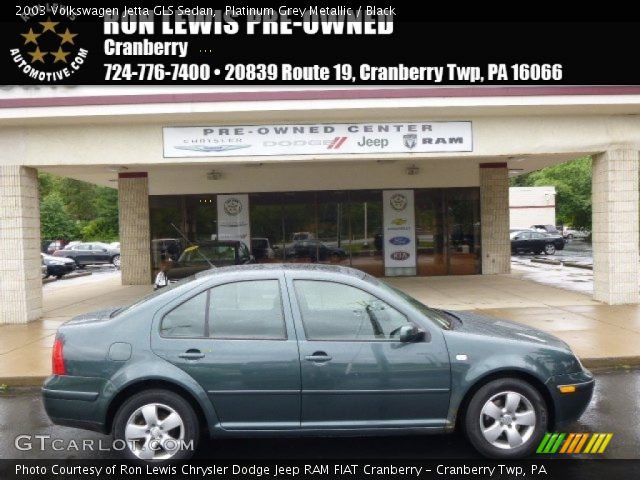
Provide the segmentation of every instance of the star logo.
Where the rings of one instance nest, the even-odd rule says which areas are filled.
[[[68,28],[67,28],[64,34],[56,34],[62,39],[61,44],[61,46],[67,43],[74,45],[74,43],[73,38],[79,34],[74,34],[70,32]]]
[[[44,58],[44,56],[48,54],[47,52],[42,52],[39,47],[36,47],[36,50],[32,52],[27,52],[32,58],[31,63],[37,62],[38,61],[44,63],[45,63]]]
[[[34,43],[37,47],[37,38],[42,34],[37,34],[32,30],[34,29],[30,28],[28,33],[24,34],[20,34],[25,38],[24,46],[30,43]]]
[[[57,52],[49,52],[55,59],[53,63],[57,63],[59,61],[63,61],[61,62],[67,63],[66,56],[70,54],[70,52],[64,52],[60,46]]]
[[[48,31],[53,31],[51,32],[56,33],[55,30],[55,26],[59,24],[59,22],[55,22],[51,21],[50,17],[48,17],[46,22],[38,22],[39,24],[43,26],[43,30],[42,34]]]

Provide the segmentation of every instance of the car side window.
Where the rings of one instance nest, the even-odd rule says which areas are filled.
[[[207,292],[202,292],[176,307],[164,316],[161,323],[160,332],[162,336],[167,337],[179,338],[183,337],[196,338],[204,337],[205,331],[205,322],[206,310]]]
[[[295,280],[294,285],[307,340],[360,341],[398,341],[400,328],[405,325],[410,324],[408,318],[386,303],[365,291],[348,285],[327,281],[303,280]]]
[[[255,339],[282,340],[287,338],[280,289],[278,280],[254,280],[237,282],[221,285],[210,289],[209,316],[209,334],[211,338],[232,339]]]

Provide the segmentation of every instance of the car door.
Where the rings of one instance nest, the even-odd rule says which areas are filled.
[[[216,285],[172,303],[155,315],[152,336],[152,348],[155,353],[190,374],[206,391],[224,428],[228,430],[266,430],[298,428],[300,419],[300,369],[297,343],[288,302],[283,302],[284,279],[281,273],[266,278],[241,280]]]
[[[110,258],[108,250],[105,245],[93,243],[91,244],[92,256],[92,260],[97,263],[110,263]]]
[[[450,368],[448,355],[442,332],[427,328],[427,339],[413,343],[401,343],[398,334],[400,327],[413,323],[416,319],[358,285],[307,277],[303,273],[287,272],[287,279],[299,340],[302,388],[301,407],[301,428],[306,429],[343,429],[411,427],[440,427],[445,426],[450,394]]]
[[[545,234],[537,232],[531,233],[530,249],[535,252],[539,252],[544,251],[545,246],[549,239]]]
[[[520,232],[515,238],[515,247],[516,251],[528,251],[530,248],[531,232]]]
[[[74,257],[77,263],[84,265],[91,264],[93,260],[91,248],[91,244],[86,244],[82,243],[84,244],[79,244],[73,247],[74,253]]]

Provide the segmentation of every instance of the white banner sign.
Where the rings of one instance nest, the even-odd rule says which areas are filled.
[[[384,221],[383,238],[384,266],[386,275],[416,275],[416,238],[414,204],[414,190],[384,190],[383,195],[383,217]]]
[[[165,127],[163,131],[164,157],[266,156],[285,155],[352,154],[464,152],[473,152],[472,125],[470,121],[451,122],[379,123],[287,125],[219,126],[181,127]]]
[[[250,233],[249,210],[249,199],[247,194],[241,194],[239,195],[217,195],[218,233],[218,240],[238,240],[243,242],[250,250]]]

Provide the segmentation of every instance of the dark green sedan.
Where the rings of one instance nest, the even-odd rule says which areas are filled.
[[[47,412],[53,423],[112,433],[128,457],[149,460],[189,458],[203,431],[215,437],[266,435],[380,435],[463,431],[481,454],[498,458],[518,458],[531,454],[545,433],[580,417],[590,401],[595,381],[565,343],[549,334],[508,321],[429,308],[406,294],[356,269],[325,265],[268,265],[227,267],[203,272],[155,293],[130,306],[78,316],[59,328],[53,350],[53,375],[44,383],[43,396]]]

